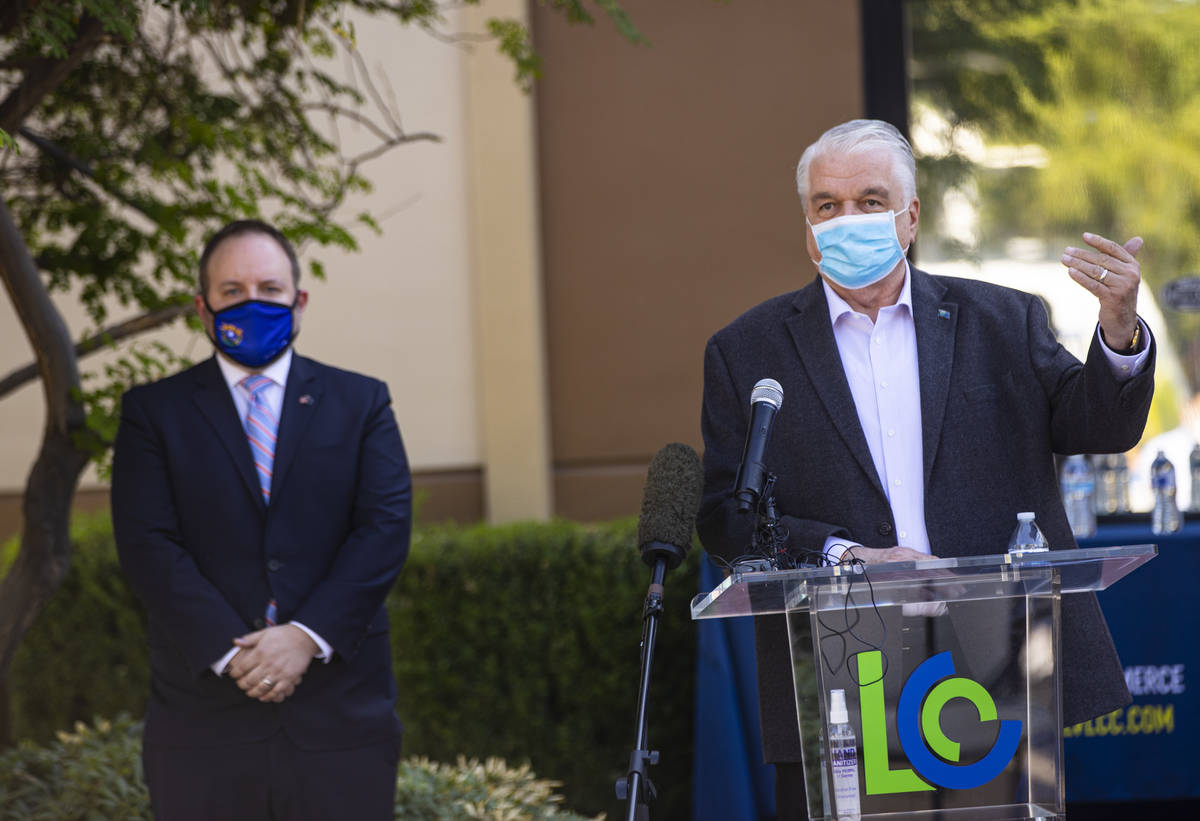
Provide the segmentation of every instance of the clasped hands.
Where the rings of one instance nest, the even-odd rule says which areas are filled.
[[[234,639],[234,644],[240,648],[228,665],[227,672],[248,696],[263,702],[280,703],[292,695],[319,648],[307,633],[294,625],[284,624],[262,629]]]

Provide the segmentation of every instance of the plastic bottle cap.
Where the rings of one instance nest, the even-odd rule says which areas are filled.
[[[1035,516],[1034,512],[1021,512],[1017,514],[1017,520],[1022,522],[1034,520]]]
[[[832,689],[831,695],[830,724],[841,724],[848,723],[848,715],[845,698],[845,691],[842,689]]]

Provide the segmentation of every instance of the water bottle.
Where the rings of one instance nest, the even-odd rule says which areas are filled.
[[[1061,492],[1071,530],[1076,537],[1089,537],[1096,533],[1096,518],[1093,500],[1095,485],[1094,474],[1091,463],[1086,456],[1077,454],[1068,457],[1064,464],[1061,479]]]
[[[1009,554],[1035,553],[1048,551],[1049,547],[1044,536],[1035,521],[1035,514],[1031,512],[1019,512],[1017,516],[1018,523],[1009,542],[1008,549]]]
[[[1189,457],[1189,461],[1191,484],[1191,504],[1189,509],[1194,512],[1200,512],[1200,442],[1193,447]]]
[[[1125,454],[1112,454],[1110,458],[1114,461],[1116,476],[1117,500],[1116,513],[1129,513],[1131,509],[1129,494],[1129,479],[1127,458]]]
[[[1177,532],[1181,526],[1181,520],[1176,498],[1175,470],[1163,451],[1159,450],[1151,466],[1151,479],[1154,501],[1151,524],[1152,533],[1159,534]]]
[[[1104,454],[1093,457],[1093,469],[1095,476],[1095,491],[1093,508],[1096,514],[1112,514],[1116,512],[1119,501],[1117,463],[1117,454]]]
[[[858,752],[855,734],[849,723],[844,689],[832,689],[829,725],[829,752],[831,758],[836,821],[860,821],[860,810]]]

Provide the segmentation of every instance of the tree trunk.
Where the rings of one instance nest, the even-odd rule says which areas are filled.
[[[4,681],[14,653],[36,617],[66,575],[70,559],[69,523],[70,510],[79,477],[89,460],[89,452],[75,444],[75,436],[86,436],[85,412],[78,398],[80,382],[74,348],[68,330],[52,301],[8,208],[0,199],[0,275],[36,354],[46,401],[46,424],[39,454],[27,480],[23,502],[23,517],[20,548],[12,567],[0,583],[0,681]]]
[[[0,196],[0,275],[34,350],[46,402],[46,421],[41,448],[25,485],[20,548],[15,561],[0,584],[0,684],[6,683],[8,670],[19,643],[66,574],[70,559],[69,521],[77,481],[89,459],[89,452],[76,444],[76,437],[87,437],[85,412],[78,398],[81,386],[74,348],[67,327],[57,311],[7,205]],[[103,40],[104,30],[98,19],[84,14],[64,58],[44,58],[36,61],[0,103],[0,127],[12,134]],[[0,16],[9,26],[16,18]]]

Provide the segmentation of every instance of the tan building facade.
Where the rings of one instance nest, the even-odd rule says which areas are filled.
[[[357,40],[370,68],[386,72],[407,129],[439,132],[444,141],[403,146],[367,167],[376,191],[347,208],[370,210],[381,219],[382,235],[362,234],[359,254],[319,253],[330,273],[327,282],[302,282],[312,292],[298,352],[387,380],[422,500],[419,518],[506,521],[556,515],[587,520],[637,514],[647,463],[660,446],[678,440],[698,448],[703,345],[710,334],[759,301],[805,284],[815,274],[804,249],[803,213],[794,188],[794,167],[802,149],[829,125],[864,113],[860,4],[786,0],[729,3],[631,0],[623,3],[651,45],[629,45],[601,18],[593,28],[569,26],[555,13],[521,0],[491,0],[448,19],[450,29],[479,32],[484,16],[525,16],[544,60],[544,76],[527,96],[512,83],[512,68],[487,45],[466,50],[418,33],[360,24]],[[15,531],[21,491],[43,427],[40,384],[0,400],[0,535]],[[33,355],[8,302],[0,299],[0,374],[27,363]],[[194,360],[209,355],[207,341],[178,329],[158,336]],[[89,472],[80,486],[82,504],[105,506],[104,484]],[[66,298],[58,300],[74,332],[86,330]],[[84,371],[98,371],[100,360],[84,360]]]

